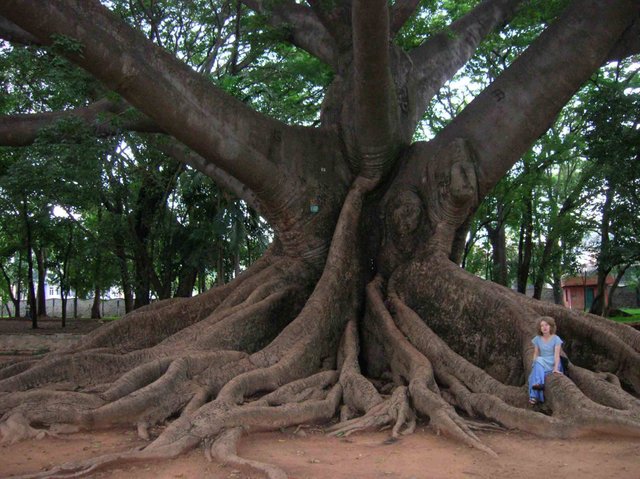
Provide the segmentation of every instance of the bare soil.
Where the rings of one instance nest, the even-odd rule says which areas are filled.
[[[291,479],[374,479],[471,478],[503,479],[603,478],[640,479],[640,438],[595,437],[566,440],[541,439],[519,431],[479,433],[479,437],[499,455],[497,459],[433,433],[422,425],[416,433],[390,445],[386,443],[388,432],[359,434],[346,438],[327,437],[319,427],[250,435],[241,442],[239,454],[244,457],[277,465],[286,471]],[[0,478],[42,470],[54,465],[143,446],[145,442],[137,437],[135,430],[131,428],[73,434],[60,439],[51,437],[0,446]],[[258,473],[206,461],[202,450],[198,449],[176,459],[151,463],[125,464],[91,474],[92,478],[127,479],[203,478],[218,479],[262,478]],[[42,320],[40,330],[29,330],[30,322],[21,320],[0,320],[0,334],[46,334],[63,332],[59,320]],[[83,334],[101,324],[98,320],[70,320],[66,332]]]
[[[455,478],[527,479],[552,478],[637,479],[640,475],[640,439],[602,437],[576,439],[568,441],[539,439],[521,432],[481,433],[482,440],[496,451],[499,457],[495,459],[483,453],[438,436],[420,427],[416,433],[392,444],[384,444],[388,436],[385,432],[360,434],[344,439],[328,437],[318,430],[307,429],[304,437],[285,432],[255,434],[244,439],[239,451],[242,456],[256,460],[276,464],[287,472],[291,479],[321,479],[386,478],[390,479]],[[52,465],[144,445],[132,429],[73,434],[67,439],[44,438],[0,447],[0,475],[5,476],[37,471]],[[183,478],[238,479],[263,477],[256,473],[206,461],[203,451],[199,449],[177,459],[146,464],[128,464],[95,473],[89,477],[116,479],[146,479]]]

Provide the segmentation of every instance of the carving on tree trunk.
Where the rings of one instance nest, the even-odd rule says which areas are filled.
[[[0,15],[44,45],[61,33],[82,44],[82,54],[71,52],[67,56],[141,111],[144,126],[172,137],[165,150],[247,196],[272,225],[277,236],[267,253],[236,279],[193,298],[174,298],[145,306],[87,336],[73,348],[0,367],[0,431],[5,442],[73,430],[129,425],[150,443],[144,448],[62,465],[26,477],[77,477],[117,463],[168,459],[203,444],[207,457],[255,470],[271,478],[287,477],[279,467],[239,458],[236,446],[244,434],[306,423],[337,421],[328,428],[335,435],[348,435],[364,429],[390,426],[393,441],[414,430],[417,418],[428,419],[432,429],[494,456],[474,432],[484,420],[550,437],[572,437],[597,432],[640,436],[640,334],[628,327],[539,302],[469,274],[448,259],[480,201],[550,123],[563,105],[611,53],[640,11],[637,0],[575,0],[512,66],[431,141],[408,144],[419,118],[438,88],[469,59],[483,37],[513,16],[519,0],[487,0],[454,23],[452,35],[436,34],[409,56],[390,42],[400,19],[406,19],[419,2],[396,2],[396,17],[390,18],[387,1],[352,0],[332,9],[329,2],[243,2],[279,24],[291,23],[291,41],[330,64],[335,76],[324,103],[321,128],[292,127],[255,113],[123,23],[95,0],[3,0]],[[570,375],[547,378],[544,409],[529,408],[525,380],[530,367],[536,318],[543,315],[555,317],[571,360]],[[20,145],[34,140],[33,122],[14,117],[0,125],[18,124],[24,131]],[[0,127],[0,141],[19,143]],[[38,115],[36,124],[60,115]],[[153,425],[168,424],[156,438]],[[91,108],[85,121],[96,120]],[[351,24],[342,22],[346,10]]]

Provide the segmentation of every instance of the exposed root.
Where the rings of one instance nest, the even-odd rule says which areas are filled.
[[[442,255],[434,254],[422,263],[412,265],[404,270],[402,276],[412,278],[409,282],[400,279],[400,274],[394,274],[403,285],[396,288],[399,296],[411,307],[420,303],[429,304],[434,300],[433,296],[451,298],[445,303],[453,306],[452,311],[440,311],[449,321],[454,322],[464,315],[467,326],[473,322],[487,322],[485,328],[511,328],[522,341],[521,353],[527,358],[533,353],[529,341],[534,332],[534,325],[537,318],[542,315],[554,317],[573,362],[616,374],[624,383],[640,395],[640,332],[628,326],[597,316],[571,310],[548,302],[535,300],[502,286],[478,278],[463,270]],[[441,278],[448,278],[438,283],[438,290],[423,277],[427,271],[437,271]],[[433,289],[426,296],[419,292],[418,285],[426,285],[422,290]],[[508,350],[509,344],[496,344],[497,349]],[[498,325],[492,318],[501,318]],[[528,367],[529,361],[524,362]]]
[[[71,383],[74,389],[99,381],[112,380],[139,363],[136,358],[110,354],[79,353],[75,355],[56,356],[44,359],[24,371],[15,370],[16,374],[0,381],[0,391],[10,392],[27,390],[58,382],[67,381]]]
[[[182,453],[187,452],[188,447],[176,448],[167,447],[167,448],[152,451],[140,450],[134,450],[118,453],[109,454],[82,461],[66,463],[48,470],[43,471],[36,473],[17,476],[13,476],[7,479],[65,479],[86,476],[97,471],[116,464],[120,466],[130,463],[157,460],[165,460],[173,458]]]
[[[121,353],[151,347],[181,330],[204,319],[214,312],[218,306],[246,281],[272,264],[278,257],[270,251],[232,282],[222,286],[214,288],[193,298],[181,298],[162,301],[134,311],[130,313],[120,320],[104,326],[91,333],[80,343],[60,352],[62,354],[104,348],[112,349]]]
[[[30,426],[29,422],[21,413],[16,413],[11,415],[4,421],[0,425],[0,435],[2,438],[1,442],[4,444],[8,443],[12,444],[19,441],[32,438],[41,439],[48,435],[56,435],[44,429],[36,429]]]
[[[483,444],[457,413],[454,408],[443,399],[435,380],[432,362],[412,345],[405,337],[397,327],[382,300],[381,287],[381,279],[377,278],[367,286],[368,315],[375,328],[375,333],[380,336],[387,347],[386,353],[392,369],[396,369],[397,373],[409,381],[409,389],[414,407],[420,412],[430,418],[430,425],[439,433],[443,433],[470,446],[495,456],[495,452]]]
[[[326,389],[333,386],[338,381],[338,375],[337,371],[331,370],[326,371],[322,371],[313,375],[287,384],[251,403],[252,406],[264,405],[267,406],[277,406],[289,403],[296,403],[311,400],[319,400],[326,397]]]
[[[223,431],[213,443],[210,448],[210,454],[206,454],[209,460],[213,458],[222,464],[251,469],[262,473],[269,479],[288,479],[287,474],[281,469],[273,465],[242,458],[237,455],[237,445],[243,433],[241,426]]]
[[[526,403],[526,393],[523,389],[505,385],[496,380],[485,372],[456,353],[429,328],[418,315],[400,300],[397,295],[392,292],[389,296],[394,307],[397,326],[406,336],[412,338],[412,344],[431,361],[438,375],[444,375],[448,374],[458,378],[472,391],[495,395],[502,400],[513,405],[520,406]]]
[[[230,408],[218,408],[217,413],[205,419],[200,412],[191,418],[183,417],[175,422],[157,439],[146,448],[140,451],[132,451],[102,456],[84,461],[62,465],[52,470],[22,477],[28,478],[53,477],[78,477],[86,475],[113,464],[120,464],[135,461],[159,460],[170,459],[193,448],[209,437],[215,437],[227,430],[243,427],[250,431],[260,431],[275,430],[293,425],[312,422],[323,422],[329,420],[335,413],[341,398],[341,388],[338,384],[320,399],[314,399],[292,404],[288,403],[277,407],[272,407],[264,404],[294,392],[301,392],[311,385],[310,377],[306,379],[284,387],[262,402],[251,403]],[[326,372],[313,378],[322,380],[326,386],[337,380],[337,372]],[[147,434],[144,430],[146,424],[141,424],[142,434]]]
[[[573,366],[578,383],[594,398],[618,409],[613,409],[589,400],[565,375],[549,375],[544,388],[548,400],[544,407],[552,412],[552,416],[521,408],[524,389],[505,386],[489,376],[485,372],[451,350],[395,293],[390,296],[396,315],[396,321],[403,333],[412,339],[413,344],[432,361],[438,381],[448,387],[447,393],[455,404],[462,407],[473,416],[485,417],[511,428],[516,428],[549,437],[572,437],[599,432],[604,432],[636,436],[640,434],[640,426],[636,404],[637,400],[615,386],[611,381],[595,382],[595,375]]]
[[[374,430],[378,430],[386,427],[392,425],[391,437],[397,439],[400,435],[411,434],[415,429],[416,423],[416,419],[412,409],[409,403],[408,393],[407,388],[402,386],[395,389],[390,398],[370,408],[363,416],[339,423],[327,429],[330,435],[338,437],[347,436],[356,432]]]
[[[112,402],[117,400],[133,392],[146,386],[156,380],[164,374],[171,363],[171,358],[161,358],[143,364],[129,371],[116,380],[111,387],[100,395],[105,401]]]
[[[344,405],[348,408],[346,414],[365,413],[373,408],[383,402],[383,399],[372,384],[361,374],[359,364],[359,353],[357,325],[356,321],[352,318],[347,324],[340,349],[339,365],[340,369],[340,383],[343,388]]]
[[[613,374],[601,373],[595,373],[591,371],[572,364],[570,370],[571,379],[580,389],[583,393],[593,401],[616,409],[625,410],[635,409],[640,411],[640,400],[631,395],[623,390],[617,377]]]
[[[6,378],[12,377],[25,371],[38,362],[37,360],[28,359],[24,359],[16,362],[4,364],[0,365],[0,381]]]
[[[81,425],[81,414],[101,406],[105,403],[97,396],[85,393],[62,391],[55,391],[42,389],[10,394],[2,398],[3,414],[0,421],[5,421],[14,414],[19,414],[26,418],[31,424],[35,423],[46,425],[71,424]]]

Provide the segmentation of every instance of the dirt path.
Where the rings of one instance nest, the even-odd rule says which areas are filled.
[[[384,444],[387,433],[360,434],[348,439],[330,438],[318,431],[308,429],[305,438],[285,433],[263,433],[248,437],[241,444],[240,453],[245,457],[276,464],[285,470],[291,479],[420,479],[424,478],[551,479],[557,478],[636,479],[640,477],[640,439],[610,438],[586,438],[567,441],[541,439],[515,432],[481,434],[482,439],[499,454],[497,460],[420,428],[417,433],[391,445]],[[51,465],[144,445],[133,430],[113,430],[88,434],[78,433],[65,440],[48,438],[0,446],[0,476],[37,471]],[[177,478],[242,479],[263,477],[252,472],[207,462],[201,450],[197,450],[177,459],[149,464],[125,465],[92,474],[92,478],[127,479],[163,479]]]

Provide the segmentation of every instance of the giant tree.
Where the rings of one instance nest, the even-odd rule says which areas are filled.
[[[35,138],[39,125],[68,114],[85,120],[103,135],[110,131],[105,119],[130,105],[141,114],[117,126],[163,133],[176,156],[201,170],[257,208],[274,230],[274,242],[264,255],[235,280],[192,298],[174,298],[142,308],[88,336],[76,349],[50,355],[39,362],[21,362],[2,369],[1,399],[6,435],[15,438],[34,429],[12,425],[71,423],[80,427],[103,427],[118,423],[134,423],[143,437],[152,425],[175,418],[146,448],[59,467],[59,474],[85,472],[114,461],[172,457],[203,442],[207,452],[228,462],[244,463],[234,450],[241,433],[339,417],[334,433],[346,433],[390,423],[394,435],[413,430],[416,412],[429,418],[432,428],[491,453],[472,432],[467,417],[484,417],[511,427],[554,437],[571,437],[596,431],[640,435],[640,335],[628,327],[537,301],[466,273],[457,265],[469,220],[480,201],[547,128],[570,97],[604,62],[637,52],[639,3],[635,0],[574,0],[557,17],[506,70],[430,141],[411,141],[417,125],[435,93],[471,56],[484,37],[510,20],[522,1],[485,0],[407,52],[395,40],[400,29],[422,5],[417,0],[242,1],[281,30],[280,38],[324,62],[334,74],[325,93],[318,127],[291,126],[252,110],[114,15],[96,0],[4,0],[0,5],[7,38],[57,46],[57,50],[123,97],[120,101],[111,96],[75,110],[3,118],[0,137],[5,145],[26,145]],[[530,366],[536,319],[543,315],[554,316],[570,351],[583,362],[571,366],[571,378],[556,375],[547,379],[547,414],[526,408],[527,396],[523,383]],[[276,478],[285,475],[271,466],[244,462]],[[388,385],[380,390],[373,386],[386,378]]]

